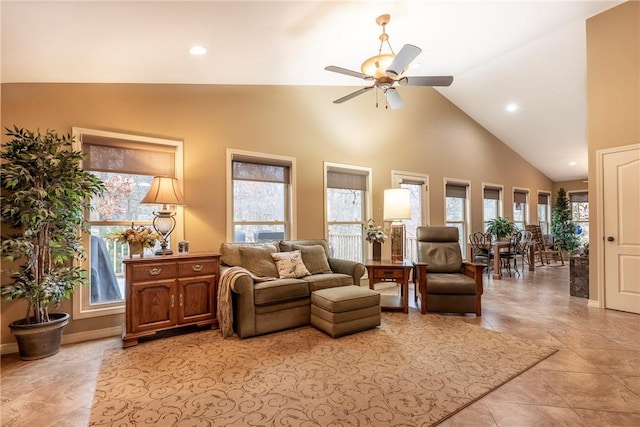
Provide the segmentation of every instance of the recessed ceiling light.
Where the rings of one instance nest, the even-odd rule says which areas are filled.
[[[571,161],[567,164],[570,166],[575,166],[577,163],[575,161]]]
[[[514,112],[518,110],[519,108],[518,104],[512,102],[512,103],[507,104],[506,109],[509,112]]]
[[[207,49],[205,47],[199,46],[193,46],[189,49],[189,53],[196,56],[203,55],[207,52]]]

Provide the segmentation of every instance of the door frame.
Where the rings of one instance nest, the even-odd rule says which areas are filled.
[[[596,190],[597,198],[596,233],[590,233],[590,246],[595,238],[595,245],[597,249],[596,265],[597,277],[597,302],[589,298],[588,305],[591,307],[606,308],[605,293],[605,260],[604,253],[605,249],[604,236],[604,180],[603,171],[604,155],[633,150],[640,150],[640,144],[627,145],[605,149],[596,150]]]

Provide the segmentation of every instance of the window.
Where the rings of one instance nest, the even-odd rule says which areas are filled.
[[[501,187],[485,185],[483,189],[483,219],[484,229],[486,232],[487,223],[489,220],[494,219],[501,215],[502,207],[502,189]]]
[[[392,171],[392,179],[393,187],[404,188],[410,190],[411,214],[411,219],[407,220],[402,220],[405,226],[406,234],[406,251],[405,258],[413,261],[417,261],[417,246],[416,242],[417,236],[417,227],[428,224],[427,216],[428,208],[428,199],[427,195],[428,179],[427,175],[404,172]]]
[[[461,248],[463,254],[466,254],[466,243],[468,232],[468,195],[469,183],[446,182],[445,187],[445,226],[451,226],[459,228],[459,240]]]
[[[231,184],[229,193],[231,197],[231,219],[229,241],[240,242],[253,242],[288,239],[293,237],[291,224],[292,212],[292,178],[294,163],[294,159],[281,157],[270,156],[257,153],[235,152],[228,150]]]
[[[513,207],[513,221],[515,226],[517,230],[525,230],[525,226],[528,222],[528,191],[515,189],[513,193],[514,204]]]
[[[542,234],[551,234],[550,221],[550,193],[539,193],[538,196],[537,215],[539,226],[540,224]]]
[[[370,169],[350,166],[325,163],[326,203],[326,215],[329,245],[331,249],[333,257],[360,262],[364,261],[364,237],[363,226],[368,218],[369,206]]]
[[[589,242],[589,211],[588,192],[576,192],[569,194],[569,197],[572,215],[572,221],[576,227],[576,233],[580,240],[581,246]]]
[[[114,232],[135,226],[146,226],[152,228],[153,213],[159,206],[141,204],[149,189],[154,176],[172,176],[182,182],[182,141],[168,140],[78,128],[74,128],[73,133],[76,138],[77,148],[85,153],[86,159],[83,163],[83,168],[100,178],[105,183],[106,193],[91,200],[92,210],[87,214],[91,233],[83,240],[89,253],[86,267],[89,272],[89,287],[81,287],[74,301],[74,317],[80,318],[119,313],[123,312],[125,294],[124,289],[125,277],[123,260],[129,257],[129,245],[107,238]],[[177,226],[170,238],[175,242],[183,237],[182,208],[177,208]],[[147,248],[146,252],[151,255],[156,248]]]

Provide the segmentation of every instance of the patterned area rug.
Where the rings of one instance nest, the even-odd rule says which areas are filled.
[[[557,351],[513,336],[498,333],[472,325],[458,319],[439,316],[384,312],[379,328],[336,339],[332,339],[310,326],[243,340],[234,337],[223,339],[218,331],[204,331],[145,342],[135,347],[105,351],[93,403],[90,425],[271,426],[424,426],[435,425]]]

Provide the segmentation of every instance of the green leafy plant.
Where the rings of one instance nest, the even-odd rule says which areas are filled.
[[[86,283],[86,270],[81,269],[76,261],[84,260],[86,253],[82,245],[80,231],[87,231],[88,227],[84,217],[86,209],[90,208],[90,197],[102,194],[104,186],[100,179],[81,169],[82,153],[72,149],[73,138],[70,134],[60,135],[50,129],[43,134],[22,129],[14,125],[13,129],[6,128],[6,133],[11,139],[2,145],[3,170],[1,177],[1,216],[3,223],[1,254],[5,261],[22,263],[16,271],[11,271],[13,283],[2,287],[1,295],[9,300],[24,299],[28,302],[26,317],[28,323],[42,323],[50,321],[48,309],[52,305],[57,308],[63,299],[71,297],[76,288]]]
[[[510,219],[506,217],[502,217],[498,216],[498,217],[491,219],[487,221],[486,232],[491,234],[499,240],[501,240],[508,236],[512,235],[515,231],[515,227],[514,223]]]
[[[557,198],[552,211],[551,232],[554,237],[554,241],[559,244],[562,250],[571,252],[581,244],[578,236],[575,232],[576,228],[572,220],[571,207],[564,188],[560,188],[557,194]]]

